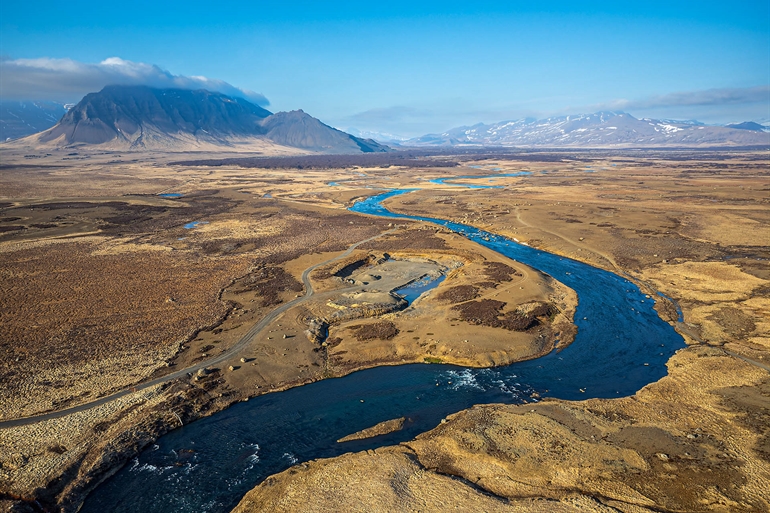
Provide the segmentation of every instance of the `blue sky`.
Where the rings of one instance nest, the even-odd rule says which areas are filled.
[[[124,78],[158,85],[205,86],[243,94],[275,111],[300,108],[334,126],[410,135],[446,130],[457,125],[619,108],[635,115],[720,122],[770,118],[770,1],[703,2],[653,1],[639,2],[421,2],[171,2],[23,2],[12,0],[0,3],[0,53],[3,59],[0,92],[5,100],[31,94],[70,101],[106,81]],[[30,73],[34,67],[45,68],[45,73]]]

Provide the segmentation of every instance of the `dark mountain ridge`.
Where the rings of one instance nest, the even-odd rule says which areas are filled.
[[[98,93],[89,93],[61,119],[59,123],[39,138],[44,143],[63,136],[67,144],[81,143],[90,144],[101,144],[114,139],[130,140],[130,136],[141,130],[147,124],[161,132],[171,134],[178,133],[236,135],[261,135],[265,132],[260,128],[260,122],[273,113],[244,100],[205,90],[157,89],[141,86],[108,86]]]
[[[55,126],[33,137],[42,144],[70,147],[77,146],[103,145],[124,149],[163,149],[168,150],[187,149],[204,146],[209,149],[218,147],[237,148],[250,144],[271,144],[324,153],[351,153],[388,151],[387,147],[373,141],[358,138],[330,127],[302,111],[275,114],[244,99],[205,90],[157,89],[144,86],[108,86],[97,93],[90,93],[64,115]]]

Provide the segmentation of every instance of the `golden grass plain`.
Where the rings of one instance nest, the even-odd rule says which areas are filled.
[[[768,249],[770,158],[763,152],[570,152],[522,158],[500,155],[482,159],[464,158],[460,167],[308,169],[304,170],[168,165],[180,155],[138,154],[45,155],[33,160],[4,151],[0,177],[0,254],[3,260],[3,320],[23,334],[26,319],[39,319],[50,332],[93,314],[81,306],[54,307],[73,293],[96,291],[105,280],[115,280],[114,295],[133,307],[116,329],[142,319],[174,323],[163,289],[150,291],[126,269],[180,272],[179,292],[197,297],[184,321],[204,323],[215,302],[228,307],[219,327],[188,338],[185,323],[176,325],[154,348],[175,348],[170,361],[181,367],[231,346],[270,306],[294,298],[301,271],[359,240],[388,229],[387,222],[344,212],[344,207],[382,187],[421,188],[386,203],[393,210],[463,222],[627,276],[652,294],[657,289],[679,302],[685,321],[677,324],[674,311],[660,300],[659,313],[678,328],[690,346],[669,360],[670,375],[629,398],[572,402],[551,400],[521,407],[481,407],[457,414],[437,430],[403,446],[314,463],[270,478],[273,490],[286,490],[306,508],[319,511],[354,500],[375,512],[378,504],[438,511],[449,496],[468,509],[553,508],[591,510],[767,511],[770,391],[767,386],[770,323]],[[200,382],[173,383],[53,422],[1,431],[0,480],[5,497],[35,497],[51,507],[75,508],[85,492],[132,451],[120,439],[147,443],[174,426],[228,406],[257,384],[275,391],[314,379],[309,370],[321,359],[300,336],[256,343],[261,381],[249,378],[246,365],[234,372],[218,371]],[[130,348],[94,367],[88,391],[102,394],[117,382],[169,371],[152,352],[134,361]],[[454,329],[440,335],[421,320],[418,336],[406,317],[393,320],[405,336],[435,339],[429,345],[412,347],[413,358],[445,358],[458,348],[439,345]],[[41,405],[30,407],[8,394],[12,411],[40,411],[59,401],[77,401],[80,391],[63,387],[52,393],[41,384],[28,397],[41,395]],[[361,252],[386,251],[420,258],[427,250],[406,233],[375,243]],[[529,175],[460,180],[503,188],[469,190],[429,180],[474,174],[482,176],[523,171]],[[84,372],[53,359],[40,363],[40,376],[30,371],[32,381],[54,368],[63,381]],[[241,504],[273,504],[274,498],[262,484]],[[395,340],[373,341],[372,354],[393,355]],[[231,285],[199,285],[210,268]],[[56,291],[49,305],[36,311],[35,295],[46,297],[39,287]],[[302,334],[297,315],[287,315],[275,322]],[[351,331],[342,326],[340,346],[355,347]],[[42,355],[53,341],[43,336],[34,349]],[[185,194],[178,200],[156,197],[165,191]],[[209,221],[189,231],[180,226],[195,220]],[[22,299],[17,306],[6,299],[6,289]],[[101,297],[96,292],[84,294],[93,307]],[[18,371],[14,355],[3,369]],[[467,265],[467,283],[479,280]],[[400,489],[383,488],[397,479]],[[24,292],[24,278],[35,288]],[[348,350],[351,367],[359,364]],[[435,301],[441,289],[423,302]]]
[[[678,329],[689,345],[669,360],[669,375],[628,398],[575,402],[547,400],[536,405],[476,407],[457,414],[434,430],[402,445],[315,462],[285,471],[253,489],[234,511],[326,511],[334,505],[361,502],[368,511],[415,509],[438,512],[449,506],[436,498],[453,497],[452,506],[466,511],[487,510],[538,511],[548,510],[613,511],[769,511],[767,490],[770,485],[770,406],[768,337],[770,321],[767,297],[770,284],[769,160],[767,153],[665,155],[652,153],[631,155],[559,155],[561,159],[538,162],[495,157],[467,163],[475,168],[424,174],[420,191],[390,199],[387,207],[398,212],[443,218],[469,224],[627,276],[651,294],[657,289],[677,301],[684,314],[684,322],[677,322],[675,311],[659,300],[658,312]],[[473,174],[486,175],[527,171],[527,176],[457,180],[466,183],[502,185],[501,189],[460,190],[447,184],[426,184],[427,179]]]
[[[231,348],[269,311],[303,293],[300,276],[308,266],[327,260],[352,244],[387,230],[391,222],[345,211],[351,200],[371,194],[368,182],[390,183],[388,169],[282,170],[168,165],[180,155],[84,153],[76,157],[49,154],[35,160],[4,150],[0,172],[0,288],[3,292],[0,316],[5,328],[0,369],[8,385],[0,396],[0,416],[5,420],[71,407],[211,358]],[[388,315],[404,334],[392,340],[355,343],[349,327],[366,319],[341,324],[332,335],[343,341],[325,356],[303,334],[302,310],[287,312],[251,342],[244,354],[235,355],[203,378],[178,379],[66,417],[0,431],[0,485],[4,505],[19,500],[37,500],[48,508],[74,510],[92,487],[143,446],[170,429],[254,395],[279,390],[374,365],[421,361],[430,358],[473,365],[494,365],[534,356],[547,348],[546,332],[516,333],[488,327],[469,327],[463,340],[445,326],[430,328],[436,309],[447,312],[449,305],[426,301],[417,309]],[[398,235],[362,251],[390,251],[400,259],[463,259],[465,278],[458,274],[446,282],[446,288],[473,278],[482,262],[502,259],[449,232],[436,235],[446,247],[441,256],[416,244],[415,227],[403,227]],[[570,325],[575,294],[551,279],[534,276],[518,286],[494,292],[512,306],[532,300],[561,302],[563,328]],[[328,187],[329,180],[357,179],[356,189]],[[319,289],[330,294],[341,284],[318,280]],[[419,344],[410,330],[418,322],[422,324]],[[488,335],[474,343],[463,343],[481,330]],[[181,194],[177,199],[158,195],[170,192]]]

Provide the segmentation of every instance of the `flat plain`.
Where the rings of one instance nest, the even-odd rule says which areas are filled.
[[[768,155],[759,151],[545,152],[414,156],[407,162],[372,162],[327,158],[319,163],[250,159],[229,162],[217,154],[163,155],[148,153],[55,153],[36,158],[4,151],[0,173],[0,272],[2,343],[0,347],[0,422],[71,408],[227,354],[218,364],[65,416],[0,430],[0,490],[7,509],[33,505],[74,511],[90,489],[166,431],[253,396],[373,366],[415,362],[491,366],[537,357],[571,340],[576,295],[559,281],[429,223],[395,221],[347,212],[350,203],[388,188],[420,189],[385,202],[392,211],[454,220],[626,276],[648,293],[661,292],[673,300],[657,302],[658,313],[684,336],[688,346],[669,360],[669,375],[628,398],[572,402],[549,399],[521,406],[488,405],[458,413],[432,431],[402,445],[313,462],[272,477],[247,495],[237,510],[337,511],[340,503],[376,511],[445,509],[449,500],[467,510],[764,511],[770,507],[763,491],[770,487],[770,305]],[[446,279],[408,307],[390,292],[431,273]],[[296,300],[260,332],[249,332],[262,318]],[[308,276],[315,295],[304,300],[303,272],[317,266]],[[347,248],[368,238],[347,257],[336,259]],[[495,186],[470,190],[457,184]]]

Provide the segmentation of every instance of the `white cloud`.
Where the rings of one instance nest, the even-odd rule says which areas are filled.
[[[0,59],[0,97],[4,100],[43,100],[76,101],[89,92],[95,92],[108,85],[145,85],[158,88],[202,89],[220,92],[232,96],[242,97],[262,106],[270,105],[268,99],[260,93],[236,87],[224,81],[200,76],[189,76],[175,75],[152,64],[128,61],[117,57],[110,57],[99,63],[85,63],[69,59],[40,58],[32,59]]]

